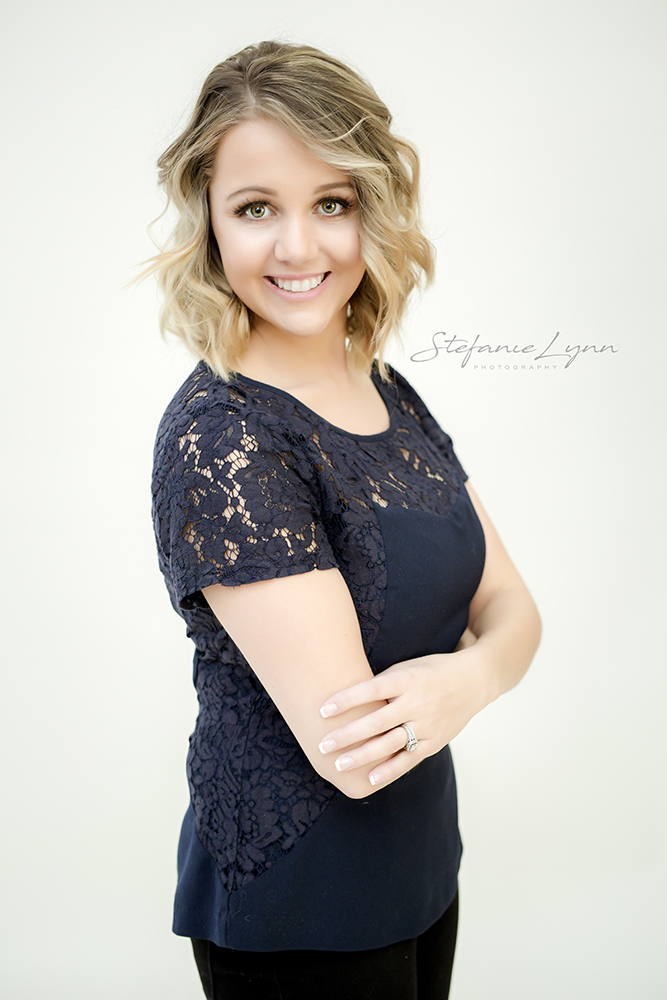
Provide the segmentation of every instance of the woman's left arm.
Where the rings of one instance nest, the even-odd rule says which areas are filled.
[[[479,710],[516,685],[528,668],[538,646],[541,632],[540,620],[535,604],[473,489],[468,485],[468,491],[484,530],[486,542],[486,559],[482,578],[470,606],[468,627],[456,651],[448,654],[433,654],[397,663],[375,677],[333,695],[321,709],[323,717],[333,717],[352,708],[377,701],[386,701],[390,705],[328,733],[320,745],[322,753],[335,753],[337,769],[368,768],[369,781],[374,787],[392,782],[425,758],[436,753],[452,740]],[[420,743],[412,753],[403,749],[407,738],[403,723],[409,723]]]

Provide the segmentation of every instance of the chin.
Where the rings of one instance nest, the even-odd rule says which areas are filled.
[[[313,318],[309,320],[305,316],[301,321],[287,320],[281,317],[260,316],[255,314],[258,321],[258,326],[263,327],[267,332],[271,329],[278,330],[283,334],[303,339],[312,339],[324,335],[329,331],[337,328],[338,314],[319,319]],[[344,319],[341,325],[342,334],[346,336],[346,323]]]

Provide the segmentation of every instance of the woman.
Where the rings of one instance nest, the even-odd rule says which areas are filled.
[[[181,337],[201,361],[167,408],[155,443],[154,510],[160,562],[173,603],[196,646],[194,676],[201,706],[187,761],[192,802],[181,832],[174,930],[192,938],[205,993],[210,997],[446,998],[455,943],[460,844],[449,742],[477,712],[521,679],[538,645],[539,621],[533,603],[462,471],[450,443],[413,389],[382,362],[382,350],[418,280],[433,273],[432,249],[417,227],[418,160],[412,148],[390,132],[391,117],[372,89],[349,68],[313,48],[268,42],[246,49],[215,68],[205,83],[190,124],[160,159],[161,181],[179,214],[171,245],[153,261],[164,293],[163,326]]]

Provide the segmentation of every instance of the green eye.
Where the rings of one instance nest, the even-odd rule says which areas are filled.
[[[327,200],[323,202],[322,201],[321,205],[323,212],[328,215],[332,215],[336,214],[337,210],[342,207],[339,202],[332,200]]]
[[[266,205],[258,203],[248,207],[247,212],[251,217],[259,219],[264,218],[266,213]]]

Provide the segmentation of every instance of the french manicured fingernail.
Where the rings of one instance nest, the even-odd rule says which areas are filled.
[[[369,776],[370,785],[375,786],[381,784],[383,778],[382,774],[378,773],[374,773]]]
[[[333,739],[328,739],[321,742],[319,746],[320,751],[324,754],[329,753],[336,749],[336,743]]]
[[[340,771],[346,770],[352,768],[354,765],[354,759],[348,756],[344,756],[339,758],[335,762],[336,769]]]
[[[319,710],[323,718],[327,718],[330,716],[335,714],[337,709],[335,704],[331,703],[325,705]]]

